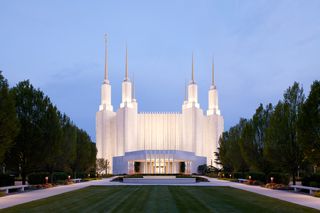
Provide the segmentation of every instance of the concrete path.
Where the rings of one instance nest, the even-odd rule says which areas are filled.
[[[257,186],[248,185],[244,184],[226,181],[216,179],[212,178],[208,178],[210,181],[210,183],[223,184],[223,181],[227,187],[228,186],[239,189],[259,194],[270,197],[289,202],[298,204],[300,205],[309,207],[320,210],[320,198],[317,198],[309,195],[291,192],[287,191],[279,190],[274,190]]]
[[[259,186],[252,186],[243,184],[220,180],[213,178],[208,178],[210,182],[203,182],[192,184],[162,184],[165,185],[172,185],[195,186],[227,186],[259,194],[290,202],[320,210],[320,198],[317,198],[307,195],[284,191],[278,190],[274,190],[263,188]],[[68,185],[55,187],[47,189],[38,190],[22,193],[14,194],[2,197],[0,197],[0,209],[5,208],[24,203],[48,197],[67,192],[72,191],[90,186],[105,186],[128,185],[143,185],[141,184],[131,184],[115,182],[110,182],[111,178],[106,179]],[[159,185],[157,184],[147,184],[150,185]]]
[[[16,193],[10,194],[6,196],[0,197],[0,209],[6,208],[20,204],[41,199],[68,192],[87,187],[91,185],[96,184],[96,182],[110,182],[110,179],[106,179],[102,180],[99,180],[80,183],[68,185],[59,186],[51,188],[37,190],[22,192],[24,193]]]

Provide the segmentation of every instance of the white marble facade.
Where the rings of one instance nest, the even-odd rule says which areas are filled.
[[[197,85],[194,79],[193,60],[192,63],[192,77],[187,89],[187,94],[185,100],[182,105],[182,112],[178,113],[153,112],[149,113],[145,112],[138,112],[138,103],[134,96],[133,86],[128,76],[127,53],[126,58],[125,78],[122,84],[122,101],[118,110],[115,112],[111,103],[111,85],[108,79],[107,46],[106,47],[106,56],[104,81],[101,88],[101,102],[99,110],[96,114],[96,146],[98,151],[97,158],[109,159],[111,168],[109,170],[116,174],[125,174],[135,173],[133,167],[135,162],[139,162],[139,173],[180,173],[180,165],[183,161],[185,165],[185,173],[196,173],[198,165],[205,164],[214,165],[215,155],[218,145],[218,140],[224,129],[224,120],[220,113],[218,101],[218,95],[213,76],[214,71],[212,66],[212,84],[208,93],[208,108],[206,113],[203,112],[198,101],[198,92]]]

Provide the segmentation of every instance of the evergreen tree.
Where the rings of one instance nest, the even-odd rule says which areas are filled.
[[[50,140],[52,135],[47,128],[49,124],[48,119],[48,111],[51,111],[51,104],[49,98],[43,94],[43,92],[38,89],[36,89],[31,85],[29,81],[22,81],[15,86],[11,91],[16,103],[16,112],[21,125],[21,129],[15,140],[15,145],[11,151],[10,159],[14,162],[16,169],[20,165],[23,184],[25,184],[27,174],[33,171],[42,170],[48,156],[44,155],[48,153],[47,149],[52,143],[46,144],[45,141]],[[43,125],[47,123],[47,127]]]
[[[12,96],[9,92],[9,86],[7,81],[2,74],[1,70],[0,72],[0,163],[1,165],[4,160],[4,158],[7,151],[12,147],[14,143],[14,139],[18,133],[19,129],[19,125],[15,109],[15,104],[14,100]]]
[[[297,133],[297,129],[298,119],[300,115],[302,106],[304,101],[303,90],[296,81],[291,88],[290,86],[286,91],[284,95],[284,101],[278,103],[270,119],[270,124],[267,130],[266,143],[266,156],[273,164],[273,168],[277,167],[281,170],[285,171],[291,174],[293,183],[294,185],[296,181],[296,175],[300,165],[301,165],[303,158],[302,147],[298,140]]]
[[[302,112],[299,120],[298,131],[299,141],[302,143],[305,156],[307,160],[311,162],[314,167],[320,166],[320,81],[314,81],[311,86],[311,90],[309,95],[305,103],[302,108]]]

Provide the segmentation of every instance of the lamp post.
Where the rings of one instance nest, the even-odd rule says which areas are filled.
[[[231,180],[232,174],[229,175],[229,176]]]
[[[251,176],[249,176],[249,180],[251,180]]]
[[[271,182],[272,184],[274,180],[274,177],[272,177],[270,178]]]
[[[69,174],[68,178],[68,182],[70,182],[70,180],[71,176]]]
[[[45,183],[48,184],[48,176],[46,176],[45,179]]]

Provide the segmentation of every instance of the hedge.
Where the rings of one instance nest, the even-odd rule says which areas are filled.
[[[272,172],[268,174],[267,178],[268,178],[267,182],[271,182],[271,177],[273,177],[273,182],[275,183],[288,185],[290,181],[290,177],[289,175],[285,173]]]
[[[59,181],[63,181],[68,179],[68,174],[64,172],[54,172],[53,175],[53,182],[55,183]]]
[[[15,181],[15,179],[14,175],[2,174],[0,174],[0,187],[5,186],[13,186]]]
[[[313,174],[303,177],[302,180],[302,185],[307,186],[316,187],[320,187],[320,173],[315,173],[317,174]]]
[[[50,180],[49,176],[50,174],[46,172],[38,172],[36,173],[32,173],[28,175],[28,183],[32,185],[41,184],[45,184],[46,182],[45,177],[48,177],[48,183]]]
[[[240,172],[234,172],[233,175],[234,178],[237,179],[245,179],[246,177],[246,173]]]
[[[263,182],[267,181],[266,180],[266,176],[265,173],[261,172],[249,172],[246,174],[246,178],[249,179],[249,176],[251,176],[251,180],[257,180]]]

